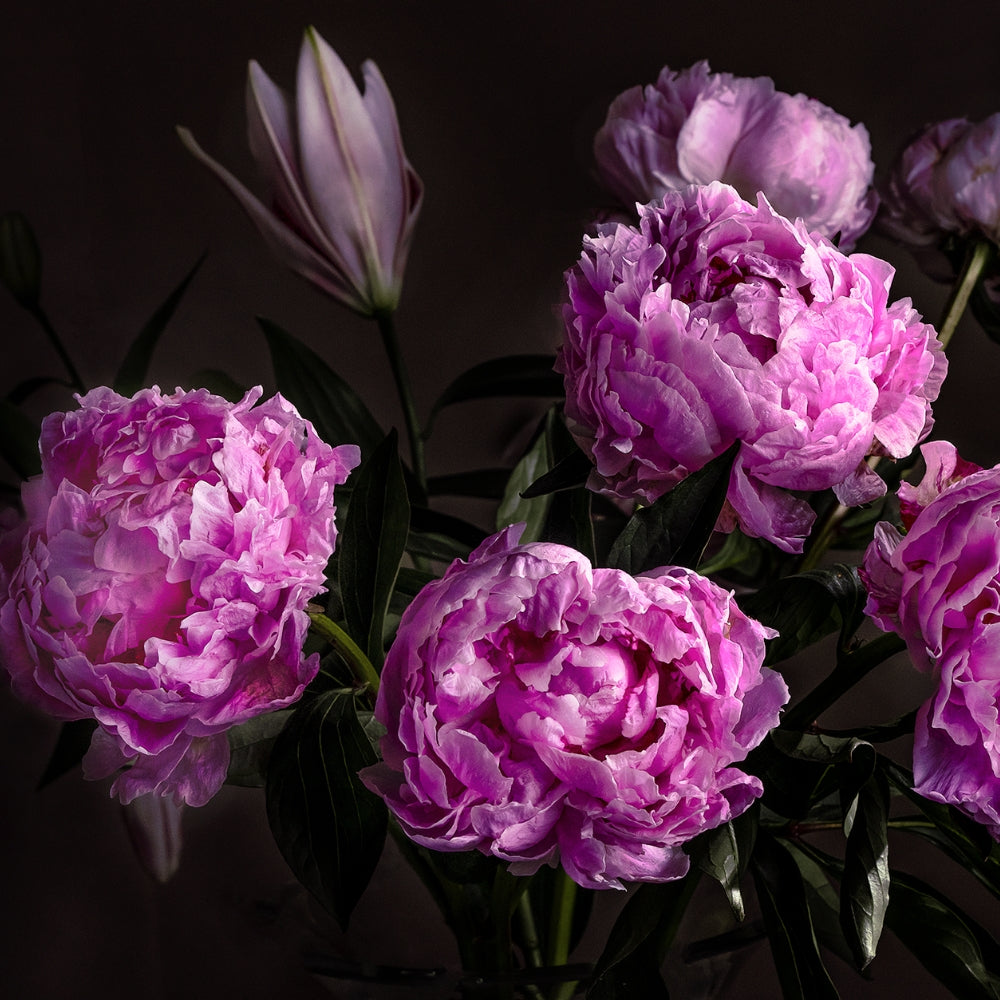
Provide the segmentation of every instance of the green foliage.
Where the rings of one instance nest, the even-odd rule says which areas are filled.
[[[294,874],[346,929],[353,909],[368,885],[383,848],[387,826],[387,811],[382,801],[362,786],[357,772],[378,760],[351,692],[333,690],[306,699],[297,707],[272,745],[266,780],[267,817],[278,846]]]

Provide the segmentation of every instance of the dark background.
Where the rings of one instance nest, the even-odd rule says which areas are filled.
[[[641,2],[329,2],[202,2],[5,5],[0,45],[0,210],[23,211],[37,232],[45,260],[43,303],[90,386],[110,381],[135,333],[203,251],[210,253],[156,353],[150,381],[190,387],[200,368],[223,368],[242,384],[275,389],[256,315],[268,316],[311,345],[366,398],[384,425],[401,424],[374,327],[323,298],[275,263],[239,207],[181,147],[173,126],[188,125],[205,149],[252,186],[255,173],[245,141],[243,99],[247,59],[255,57],[276,81],[292,90],[302,30],[313,23],[353,70],[369,56],[378,63],[395,97],[408,156],[427,186],[397,323],[423,414],[448,380],[476,362],[507,353],[552,351],[558,341],[561,274],[573,261],[600,193],[591,176],[590,143],[611,99],[626,87],[652,82],[664,63],[679,69],[706,57],[716,71],[771,76],[780,90],[806,93],[868,127],[880,176],[907,135],[925,122],[962,115],[977,119],[1000,109],[1000,6],[957,0],[932,12],[883,0],[835,5]],[[10,997],[309,997],[370,995],[325,985],[302,971],[301,951],[319,942],[327,952],[427,965],[455,962],[449,939],[409,872],[389,853],[346,938],[320,917],[298,889],[269,838],[259,793],[227,787],[207,808],[187,811],[184,865],[172,884],[156,887],[138,867],[107,788],[69,775],[39,793],[33,789],[58,731],[56,725],[14,701],[5,687],[0,694],[0,858],[0,988]],[[968,319],[950,349],[952,370],[937,408],[937,436],[952,439],[967,458],[989,466],[1000,460],[995,398],[1000,350]],[[440,420],[427,455],[432,473],[511,461],[536,407],[459,406]],[[0,394],[32,374],[61,374],[56,356],[28,316],[0,292]],[[832,960],[844,997],[943,996],[936,984],[887,939],[868,985]],[[858,248],[888,258],[899,268],[893,296],[909,295],[928,320],[937,320],[947,289],[923,280],[905,252],[874,236]],[[856,706],[875,717],[917,703],[906,663],[888,667]],[[777,996],[767,950],[749,951],[727,996]],[[933,856],[923,859],[940,886],[958,889],[981,920],[996,922],[996,907]],[[33,416],[72,405],[65,392],[47,389],[32,402]],[[692,979],[674,991],[683,1000],[700,995]],[[601,907],[607,920],[620,899]]]

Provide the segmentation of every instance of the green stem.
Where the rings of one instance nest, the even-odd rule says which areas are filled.
[[[375,316],[387,355],[401,405],[403,410],[414,473],[421,493],[417,501],[421,504],[426,503],[427,485],[423,438],[408,375],[401,352],[391,312],[381,311]]]
[[[886,633],[857,649],[840,657],[834,671],[786,714],[781,722],[784,728],[796,729],[810,725],[825,710],[872,670],[891,656],[905,649],[905,642],[894,633]]]
[[[356,680],[370,689],[373,695],[377,694],[380,682],[379,676],[370,660],[360,648],[343,629],[321,612],[309,610],[309,615],[312,629],[320,636],[331,644],[348,665]]]
[[[525,957],[528,967],[537,968],[542,966],[543,960],[529,893],[525,891],[520,897],[517,910],[522,932]]]
[[[971,245],[967,253],[962,271],[956,281],[944,310],[938,331],[938,338],[943,346],[947,346],[967,306],[971,294],[992,252],[992,244],[988,241],[981,241]]]
[[[82,394],[86,392],[86,387],[83,381],[55,329],[39,304],[26,307],[43,329],[60,358],[69,376],[73,386]]]
[[[577,885],[560,867],[557,871],[551,914],[547,964],[551,966],[567,965],[569,954]],[[559,983],[553,987],[549,1000],[569,1000],[573,995],[577,982],[573,980]]]

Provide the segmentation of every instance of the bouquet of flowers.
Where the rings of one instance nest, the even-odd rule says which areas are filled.
[[[391,837],[456,936],[462,970],[350,970],[351,975],[473,998],[667,997],[663,968],[700,879],[727,926],[685,948],[688,962],[767,939],[783,998],[837,997],[829,954],[865,972],[888,931],[956,997],[1000,997],[1000,943],[932,878],[897,866],[893,844],[918,837],[1000,895],[1000,466],[983,470],[933,434],[933,403],[947,389],[945,348],[966,308],[1000,341],[1000,116],[935,123],[913,138],[878,191],[867,132],[816,100],[696,64],[619,95],[594,139],[594,163],[607,195],[567,266],[556,354],[492,356],[443,386],[428,419],[419,418],[394,321],[424,189],[405,151],[391,93],[374,63],[365,63],[361,87],[323,37],[306,30],[292,95],[251,62],[246,87],[249,144],[262,178],[256,194],[181,128],[180,141],[240,203],[280,261],[334,301],[375,323],[405,420],[403,442],[321,356],[271,320],[261,320],[280,393],[269,399],[219,373],[171,393],[147,384],[150,356],[198,268],[196,264],[132,344],[111,386],[87,387],[42,305],[38,241],[19,212],[0,218],[0,280],[59,350],[75,403],[34,425],[23,404],[51,378],[24,381],[0,405],[2,459],[24,482],[8,484],[0,547],[0,662],[17,696],[64,722],[45,779],[79,767],[124,804],[140,857],[161,880],[177,870],[183,810],[205,808],[225,782],[261,789],[271,831],[293,874],[345,928]],[[547,407],[513,467],[433,475],[423,449],[442,410],[508,396],[541,399]],[[823,722],[829,708],[903,652],[933,692],[903,716],[838,730]],[[893,265],[852,248],[875,225],[954,290],[936,328],[892,291]],[[596,954],[573,954],[598,899],[624,898]],[[443,508],[448,495],[490,501],[496,519],[476,524]],[[789,685],[804,659],[824,663],[821,682],[792,698]]]

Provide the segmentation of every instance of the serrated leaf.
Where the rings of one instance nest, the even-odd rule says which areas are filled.
[[[230,747],[230,761],[226,778],[228,784],[243,787],[265,787],[268,763],[275,742],[294,710],[284,709],[259,716],[227,730],[226,734]]]
[[[641,508],[636,512],[612,547],[608,557],[609,565],[634,575],[659,566],[674,565],[696,568],[714,528],[726,497],[732,466],[740,446],[737,441],[725,452],[685,479],[650,506]]]
[[[449,384],[433,406],[425,427],[424,436],[429,437],[436,418],[444,407],[465,401],[503,396],[556,397],[563,396],[563,378],[553,370],[555,355],[522,354],[501,357],[483,362],[462,373]]]
[[[268,770],[266,792],[268,819],[278,847],[295,875],[336,918],[346,932],[351,913],[365,890],[383,850],[388,818],[384,803],[358,780],[358,771],[376,762],[377,757],[357,716],[353,695],[329,690],[299,705],[274,743]]]
[[[308,347],[271,321],[258,316],[257,321],[264,333],[270,352],[277,385],[281,393],[294,404],[301,414],[313,423],[320,437],[332,446],[348,443],[359,445],[363,459],[367,459],[383,440],[385,434],[360,397],[341,377],[334,373],[322,358]]]
[[[180,282],[154,312],[133,341],[112,383],[114,390],[123,396],[130,397],[146,385],[149,364],[156,346],[188,287],[205,260],[206,254],[202,254]]]
[[[764,919],[784,1000],[838,1000],[838,993],[824,965],[816,939],[801,872],[789,852],[771,837],[760,837],[751,864],[759,902]]]
[[[911,875],[891,871],[891,898],[885,920],[891,930],[927,970],[956,996],[966,1000],[1000,1000],[1000,948],[988,932],[952,902],[944,897],[935,889]]]
[[[740,608],[749,616],[778,631],[779,636],[769,641],[765,663],[771,664],[782,661],[830,634],[838,631],[845,635],[853,635],[859,625],[865,600],[865,592],[855,567],[837,564],[828,568],[814,570],[780,579],[756,593],[740,596]]]
[[[350,504],[338,544],[340,589],[348,634],[358,643],[378,672],[384,659],[383,626],[408,536],[410,512],[398,451],[397,435],[394,429],[364,462],[358,471]]]
[[[24,480],[41,472],[41,459],[39,449],[40,428],[25,412],[6,399],[0,399],[0,457]]]
[[[82,719],[65,722],[61,725],[55,746],[44,771],[39,780],[36,789],[41,790],[61,776],[80,764],[90,745],[97,723],[94,719]]]
[[[846,843],[840,901],[841,925],[859,968],[864,969],[875,956],[890,897],[887,826],[889,797],[888,786],[883,773],[875,772],[861,785],[846,811],[845,820]]]

